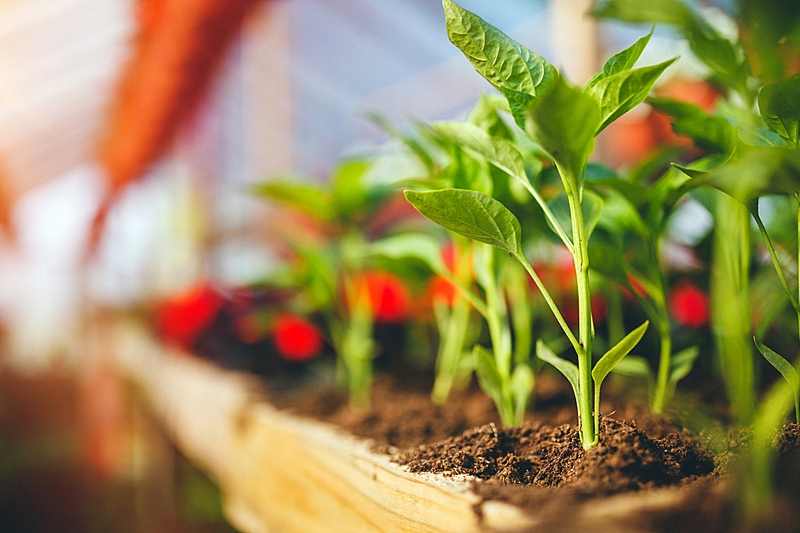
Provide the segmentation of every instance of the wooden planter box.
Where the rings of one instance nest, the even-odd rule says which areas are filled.
[[[208,363],[162,348],[143,328],[127,323],[115,326],[113,356],[120,373],[135,384],[182,452],[204,469],[220,484],[226,515],[233,526],[246,533],[285,532],[454,532],[543,531],[536,516],[503,502],[483,501],[470,491],[469,480],[433,475],[411,474],[382,455],[370,452],[370,442],[351,436],[335,426],[286,414],[262,400],[257,380],[240,373],[222,370]],[[590,501],[576,508],[571,506],[565,520],[572,527],[597,527],[618,532],[644,531],[634,518],[641,512],[654,512],[679,502],[683,494],[673,488],[637,495],[625,495]]]

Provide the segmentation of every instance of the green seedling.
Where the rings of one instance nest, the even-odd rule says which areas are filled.
[[[324,317],[337,358],[337,368],[340,382],[345,383],[349,394],[351,406],[357,409],[369,407],[372,384],[372,362],[380,348],[373,339],[373,328],[378,315],[368,286],[370,279],[364,273],[374,265],[365,251],[369,238],[363,229],[364,225],[390,197],[393,191],[391,187],[367,185],[365,178],[370,166],[366,161],[354,160],[343,163],[333,175],[328,187],[290,179],[268,181],[255,186],[254,194],[306,215],[307,225],[313,226],[314,237],[305,241],[296,236],[294,241],[289,243],[300,263],[287,266],[282,283],[295,287],[300,293],[298,306],[318,312]]]
[[[757,350],[785,377],[785,383],[776,387],[763,403],[756,407],[752,349],[749,340],[751,324],[749,281],[751,266],[750,225],[752,216],[762,236],[781,284],[800,321],[798,299],[790,288],[783,267],[759,213],[759,197],[776,194],[797,197],[800,186],[798,178],[798,97],[800,93],[800,80],[797,76],[781,81],[786,71],[780,51],[797,50],[798,36],[794,29],[800,21],[800,10],[787,6],[783,9],[752,0],[741,0],[739,26],[748,36],[740,41],[725,37],[691,8],[678,0],[656,0],[643,9],[633,0],[608,0],[601,3],[594,13],[630,22],[661,22],[673,26],[685,37],[695,55],[708,67],[712,80],[726,91],[727,100],[717,108],[717,116],[709,116],[688,104],[654,101],[655,106],[672,115],[676,132],[692,137],[698,146],[723,153],[724,157],[712,162],[707,159],[680,169],[692,178],[680,187],[680,193],[702,186],[711,186],[726,194],[716,196],[716,221],[712,286],[712,305],[718,349],[734,413],[739,424],[752,427],[754,435],[753,449],[748,455],[741,495],[746,513],[753,517],[768,507],[770,463],[769,439],[785,416],[783,401],[794,396],[796,416],[800,416],[797,373],[789,362],[755,338]]]
[[[435,241],[430,236],[406,234],[381,243],[378,252],[395,257],[415,257],[427,263],[432,272],[457,288],[458,294],[450,306],[434,301],[436,321],[440,334],[432,399],[437,404],[445,402],[455,384],[462,383],[465,372],[475,370],[480,384],[493,400],[504,424],[517,426],[521,423],[533,389],[533,372],[530,362],[532,344],[531,329],[532,318],[525,271],[517,264],[495,254],[483,244],[457,235],[453,238],[460,253],[456,254],[452,269],[445,269],[436,249]],[[417,137],[402,134],[382,120],[382,126],[405,145],[427,172],[412,183],[416,188],[435,189],[459,187],[497,196],[518,207],[519,196],[529,201],[527,193],[501,169],[505,155],[512,153],[517,156],[513,163],[524,174],[526,166],[541,169],[538,159],[523,160],[521,153],[512,145],[513,133],[497,112],[505,103],[496,98],[482,97],[466,122],[441,122],[419,127]],[[467,335],[472,308],[484,319],[488,329],[491,353]]]
[[[473,65],[505,98],[514,121],[555,165],[560,178],[569,222],[567,227],[534,186],[525,171],[524,158],[514,144],[488,134],[467,142],[471,149],[483,153],[489,162],[519,182],[540,207],[552,229],[572,255],[577,280],[578,332],[577,337],[566,322],[561,311],[524,254],[521,224],[517,217],[502,203],[481,191],[461,189],[446,189],[424,192],[406,191],[406,197],[423,215],[456,233],[499,249],[518,262],[530,275],[577,355],[577,364],[557,356],[541,341],[537,343],[537,355],[557,368],[567,377],[575,392],[582,444],[587,450],[598,442],[600,386],[610,370],[639,342],[647,326],[647,322],[627,335],[592,365],[594,331],[589,280],[589,239],[602,209],[602,199],[584,188],[587,162],[594,148],[595,136],[617,118],[643,101],[656,80],[672,61],[636,69],[632,68],[647,42],[648,37],[609,59],[600,73],[589,81],[583,89],[570,86],[550,63],[504,34],[477,16],[448,0],[443,0],[449,38]]]

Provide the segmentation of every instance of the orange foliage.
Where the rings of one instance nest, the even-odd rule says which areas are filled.
[[[148,167],[167,151],[180,127],[197,107],[204,95],[229,46],[237,35],[245,17],[261,0],[140,0],[138,14],[139,32],[134,47],[134,53],[122,77],[106,129],[106,134],[99,147],[99,159],[109,181],[110,196],[101,208],[94,225],[93,240],[95,245],[107,211],[122,188],[141,177]]]

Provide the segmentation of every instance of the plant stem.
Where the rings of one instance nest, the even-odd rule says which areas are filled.
[[[599,403],[595,405],[599,392],[593,395],[592,366],[592,351],[593,329],[590,298],[588,244],[579,189],[575,177],[561,174],[569,202],[574,246],[573,255],[578,297],[579,327],[579,338],[581,349],[578,353],[578,374],[580,401],[578,407],[581,439],[584,449],[588,449],[595,445],[598,439]]]
[[[795,193],[795,198],[797,205],[797,225],[798,247],[798,275],[800,278],[800,194]],[[800,307],[796,306],[795,308],[797,312],[798,322],[798,336],[800,339]],[[796,421],[800,424],[800,408],[798,408],[797,413]],[[798,283],[798,298],[800,301],[800,280]]]
[[[800,319],[800,307],[796,298],[786,279],[772,242],[768,234],[758,211],[758,204],[756,203],[755,209],[751,212],[767,248],[774,267],[782,286],[788,297],[792,306]],[[798,230],[800,233],[800,210],[798,213]]]
[[[655,414],[662,414],[665,403],[668,401],[669,380],[671,369],[671,354],[672,346],[668,323],[666,324],[659,322],[660,348],[659,368],[658,370],[656,386],[652,400],[651,409]]]
[[[453,387],[460,360],[467,328],[469,323],[470,305],[464,298],[458,298],[454,303],[447,318],[445,329],[441,332],[442,342],[437,359],[437,372],[431,397],[433,403],[439,405],[445,403]]]
[[[712,313],[715,339],[729,399],[736,422],[743,427],[749,425],[752,419],[755,400],[754,367],[750,337],[751,321],[749,298],[750,232],[750,213],[745,206],[727,195],[718,192],[717,197],[716,222],[714,240],[712,282],[711,287]]]

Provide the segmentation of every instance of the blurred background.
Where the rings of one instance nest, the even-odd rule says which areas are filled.
[[[0,376],[0,531],[226,531],[214,485],[178,453],[145,414],[129,403],[123,387],[91,353],[94,339],[84,319],[108,309],[134,309],[207,278],[235,287],[256,280],[271,265],[266,208],[248,195],[248,185],[274,176],[323,181],[341,157],[383,151],[387,135],[365,115],[376,112],[402,128],[416,121],[461,118],[489,86],[448,41],[439,0],[0,0],[0,319],[3,341]],[[574,83],[584,83],[608,55],[633,42],[649,29],[596,23],[585,17],[590,0],[461,0],[462,4],[561,68]],[[632,164],[661,140],[648,108],[641,108],[608,129],[600,143],[600,158],[615,167]],[[682,42],[658,28],[641,62],[650,64],[681,53],[685,58],[661,81],[685,98],[714,98],[693,81],[702,77]],[[701,6],[726,26],[725,3]],[[398,173],[388,152],[384,172]]]

